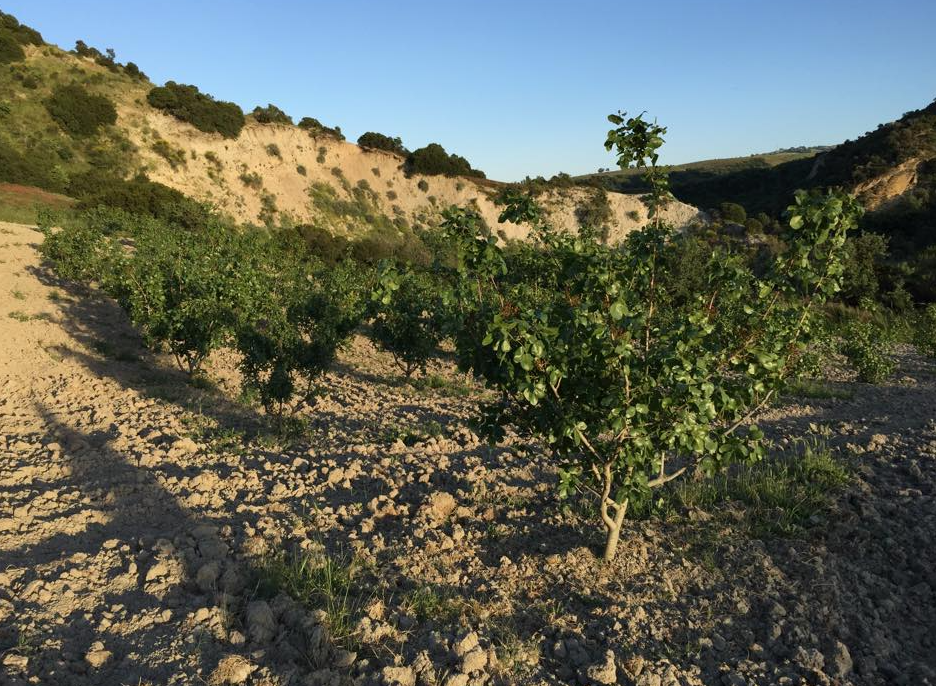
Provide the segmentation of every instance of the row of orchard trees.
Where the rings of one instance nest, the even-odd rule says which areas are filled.
[[[239,350],[245,382],[255,389],[267,411],[279,417],[292,405],[313,399],[316,381],[327,370],[340,346],[367,317],[376,341],[392,353],[407,376],[424,365],[442,337],[453,340],[460,366],[497,391],[497,400],[485,407],[478,425],[494,440],[510,425],[538,441],[559,461],[559,496],[583,493],[596,497],[606,534],[605,559],[613,559],[629,502],[690,471],[713,475],[733,461],[759,459],[762,434],[751,420],[791,374],[809,342],[816,307],[839,289],[843,243],[860,210],[845,194],[798,195],[790,209],[785,251],[766,273],[754,273],[743,258],[715,248],[704,263],[696,292],[677,287],[686,238],[665,225],[658,212],[667,199],[666,178],[655,166],[665,129],[642,118],[614,114],[606,146],[616,152],[621,166],[644,166],[651,189],[650,223],[619,246],[605,246],[595,231],[574,235],[553,231],[530,196],[509,193],[501,219],[530,224],[534,241],[507,253],[471,209],[450,208],[441,227],[450,251],[430,274],[399,264],[385,264],[373,273],[348,261],[326,269],[294,243],[266,232],[211,223],[190,232],[172,230],[157,222],[95,212],[65,230],[49,231],[43,249],[63,277],[98,284],[118,301],[149,344],[168,350],[185,370],[195,373],[211,350],[226,344]]]

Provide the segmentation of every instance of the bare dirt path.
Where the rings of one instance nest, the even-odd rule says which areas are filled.
[[[536,450],[513,438],[497,449],[482,445],[467,427],[478,393],[443,360],[434,367],[432,389],[398,384],[388,360],[359,338],[345,356],[303,429],[305,437],[283,447],[267,434],[254,410],[236,401],[231,361],[220,355],[210,370],[220,390],[191,383],[143,349],[114,302],[55,281],[33,249],[42,234],[18,225],[0,224],[0,684],[382,684],[460,686],[479,684],[936,684],[936,366],[905,349],[893,381],[878,387],[839,381],[840,398],[789,400],[766,413],[762,424],[779,445],[827,426],[827,445],[854,475],[849,486],[807,531],[790,538],[744,536],[709,511],[666,522],[656,518],[631,523],[616,565],[603,568],[594,557],[600,536],[589,519],[560,507],[552,493],[553,466]],[[269,587],[270,554],[290,549],[333,561],[349,580],[336,593],[323,591],[322,578],[304,605]],[[348,637],[334,621],[344,618]]]

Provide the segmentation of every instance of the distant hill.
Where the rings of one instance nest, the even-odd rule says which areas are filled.
[[[823,150],[773,154],[723,160],[711,160],[672,167],[671,188],[679,200],[705,209],[726,201],[742,204],[750,214],[763,212],[776,217],[789,205],[792,194],[798,188],[842,186],[856,193],[869,211],[864,220],[864,228],[889,235],[892,250],[898,255],[910,255],[936,243],[936,105],[936,101],[924,108],[906,113],[897,121],[881,125],[857,139]],[[597,175],[607,186],[619,191],[636,192],[642,189],[640,175],[632,172]]]
[[[524,237],[526,229],[512,225],[497,226],[498,209],[492,201],[503,185],[486,179],[463,158],[448,154],[438,144],[425,147],[408,158],[400,140],[372,132],[367,138],[368,148],[345,141],[338,127],[331,128],[310,117],[294,120],[272,104],[245,114],[236,104],[217,101],[192,86],[171,83],[156,89],[139,67],[79,41],[71,52],[43,42],[41,35],[0,12],[0,183],[16,184],[18,190],[0,194],[0,215],[22,218],[24,197],[52,197],[27,193],[18,186],[35,187],[56,195],[55,207],[117,204],[137,211],[172,212],[195,223],[200,215],[185,206],[192,200],[207,203],[237,222],[273,225],[312,225],[350,238],[376,232],[404,234],[437,225],[442,209],[452,204],[473,204],[490,226],[500,229],[506,237]],[[576,229],[584,207],[606,198],[595,188],[552,188],[541,198],[557,227]],[[639,195],[607,194],[608,225],[612,240],[643,224],[647,210]],[[678,203],[669,210],[670,220],[681,226],[698,215],[695,209]]]

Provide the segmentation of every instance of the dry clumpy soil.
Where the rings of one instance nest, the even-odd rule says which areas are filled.
[[[431,369],[436,388],[402,384],[388,359],[361,337],[348,349],[291,441],[277,441],[250,404],[236,401],[234,364],[224,354],[211,361],[210,384],[193,384],[144,350],[113,302],[57,282],[34,252],[41,235],[23,226],[0,226],[0,684],[217,684],[320,685],[632,684],[654,686],[701,684],[936,684],[936,366],[903,349],[898,372],[888,384],[873,387],[838,379],[845,399],[790,399],[766,412],[761,423],[778,445],[825,425],[832,452],[849,465],[854,478],[815,524],[793,538],[751,538],[701,512],[670,520],[655,518],[629,523],[616,563],[603,567],[595,557],[602,538],[591,520],[559,506],[553,494],[554,469],[535,447],[512,437],[496,448],[481,443],[468,427],[479,393],[443,359]],[[308,558],[318,591],[289,594],[270,580],[278,556]]]

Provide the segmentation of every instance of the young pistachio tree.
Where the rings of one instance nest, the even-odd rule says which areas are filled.
[[[481,425],[492,439],[501,438],[507,425],[542,441],[560,463],[559,495],[564,498],[579,490],[596,496],[606,535],[604,560],[613,559],[629,503],[693,469],[711,475],[732,462],[760,459],[762,432],[750,420],[776,393],[808,341],[813,308],[840,286],[842,245],[860,210],[844,193],[798,194],[789,214],[787,249],[767,277],[756,277],[738,255],[715,253],[706,265],[705,290],[673,306],[662,286],[668,273],[677,270],[684,239],[664,223],[659,212],[669,193],[655,162],[665,129],[642,119],[613,115],[607,146],[616,150],[622,168],[632,163],[649,170],[651,223],[617,247],[603,246],[591,231],[573,235],[551,230],[530,197],[510,197],[500,220],[527,221],[539,246],[540,272],[560,286],[547,295],[539,285],[511,278],[497,242],[481,230],[482,221],[469,210],[455,208],[447,212],[443,229],[459,251],[458,277],[449,298],[457,323],[454,337],[460,362],[501,394],[484,409]]]

